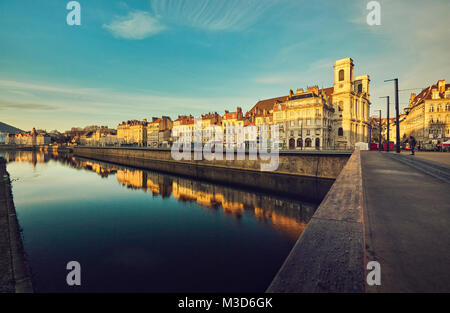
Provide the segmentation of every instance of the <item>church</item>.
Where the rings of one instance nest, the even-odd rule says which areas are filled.
[[[280,149],[301,150],[353,149],[356,142],[369,142],[370,130],[369,118],[370,114],[370,97],[369,90],[370,80],[368,75],[362,75],[354,77],[354,61],[350,58],[334,61],[334,83],[332,87],[319,89],[318,85],[298,90],[294,93],[291,89],[288,96],[283,96],[260,101],[245,115],[251,119],[265,121],[266,124],[279,125],[279,135]]]

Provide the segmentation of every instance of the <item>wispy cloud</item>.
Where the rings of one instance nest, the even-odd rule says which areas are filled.
[[[0,110],[8,109],[31,110],[44,110],[49,111],[58,109],[58,107],[51,105],[44,104],[38,103],[19,103],[15,102],[7,101],[0,99]]]
[[[91,123],[100,123],[114,127],[123,120],[148,118],[152,116],[167,115],[174,117],[180,114],[192,113],[196,115],[209,111],[221,111],[227,108],[231,109],[243,103],[253,103],[254,98],[230,97],[188,97],[184,95],[163,94],[147,90],[133,93],[101,88],[83,88],[76,86],[49,84],[38,82],[23,82],[0,79],[0,93],[3,97],[0,101],[0,110],[6,113],[1,114],[12,119],[17,115],[17,109],[21,109],[21,118],[22,122],[16,125],[25,129],[27,124],[23,121],[35,123],[37,109],[43,113],[39,118],[39,123],[44,123],[47,128],[58,128],[72,126],[77,123],[87,125]],[[52,115],[47,113],[53,109]],[[16,91],[11,94],[10,89]]]
[[[246,28],[253,24],[271,7],[278,1],[270,0],[172,0],[151,0],[151,7],[154,14],[171,23],[180,24],[185,26],[214,31],[220,31],[224,30],[233,31],[238,31]]]
[[[280,71],[255,77],[253,81],[259,84],[284,86],[287,88],[300,88],[316,84],[322,87],[325,78],[326,78],[325,82],[332,80],[334,60],[330,59],[320,59],[313,62],[304,68],[296,66],[285,71]]]
[[[158,18],[154,17],[149,13],[144,11],[133,11],[129,12],[127,16],[117,17],[109,24],[104,24],[103,27],[111,32],[115,37],[127,39],[132,40],[137,40],[144,39],[151,36],[159,33],[163,31],[166,27],[162,24]]]

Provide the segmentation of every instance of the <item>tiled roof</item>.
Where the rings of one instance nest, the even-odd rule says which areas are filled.
[[[271,109],[272,111],[275,103],[276,105],[277,101],[286,101],[288,98],[288,96],[280,96],[282,97],[277,97],[260,101],[255,104],[255,106],[249,111],[256,114],[260,113],[264,111],[269,112]]]
[[[431,100],[432,98],[432,90],[434,89],[438,89],[438,84],[439,82],[436,83],[422,90],[419,94],[414,97],[410,103],[410,107],[413,107],[421,103],[425,100]],[[439,95],[442,98],[446,97],[445,96],[444,92],[440,92]],[[445,89],[446,91],[449,87],[450,89],[450,84],[445,84]]]

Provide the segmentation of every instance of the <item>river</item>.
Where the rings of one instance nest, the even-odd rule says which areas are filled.
[[[315,211],[321,199],[306,200],[259,191],[220,185],[177,176],[70,156],[26,151],[0,152],[8,162],[7,169],[11,176],[14,201],[23,236],[25,250],[32,273],[35,292],[264,292],[274,277]],[[68,286],[66,282],[67,271],[66,266],[69,261],[77,261],[81,266],[81,286]]]

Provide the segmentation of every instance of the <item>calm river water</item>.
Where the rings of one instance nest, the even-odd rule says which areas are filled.
[[[7,169],[11,176],[15,206],[23,233],[25,250],[32,272],[35,292],[264,292],[277,272],[317,207],[319,201],[310,202],[249,190],[238,189],[155,172],[137,169],[64,155],[24,152],[0,152],[8,160]],[[66,282],[68,261],[78,261],[81,265],[81,286],[69,287]]]

